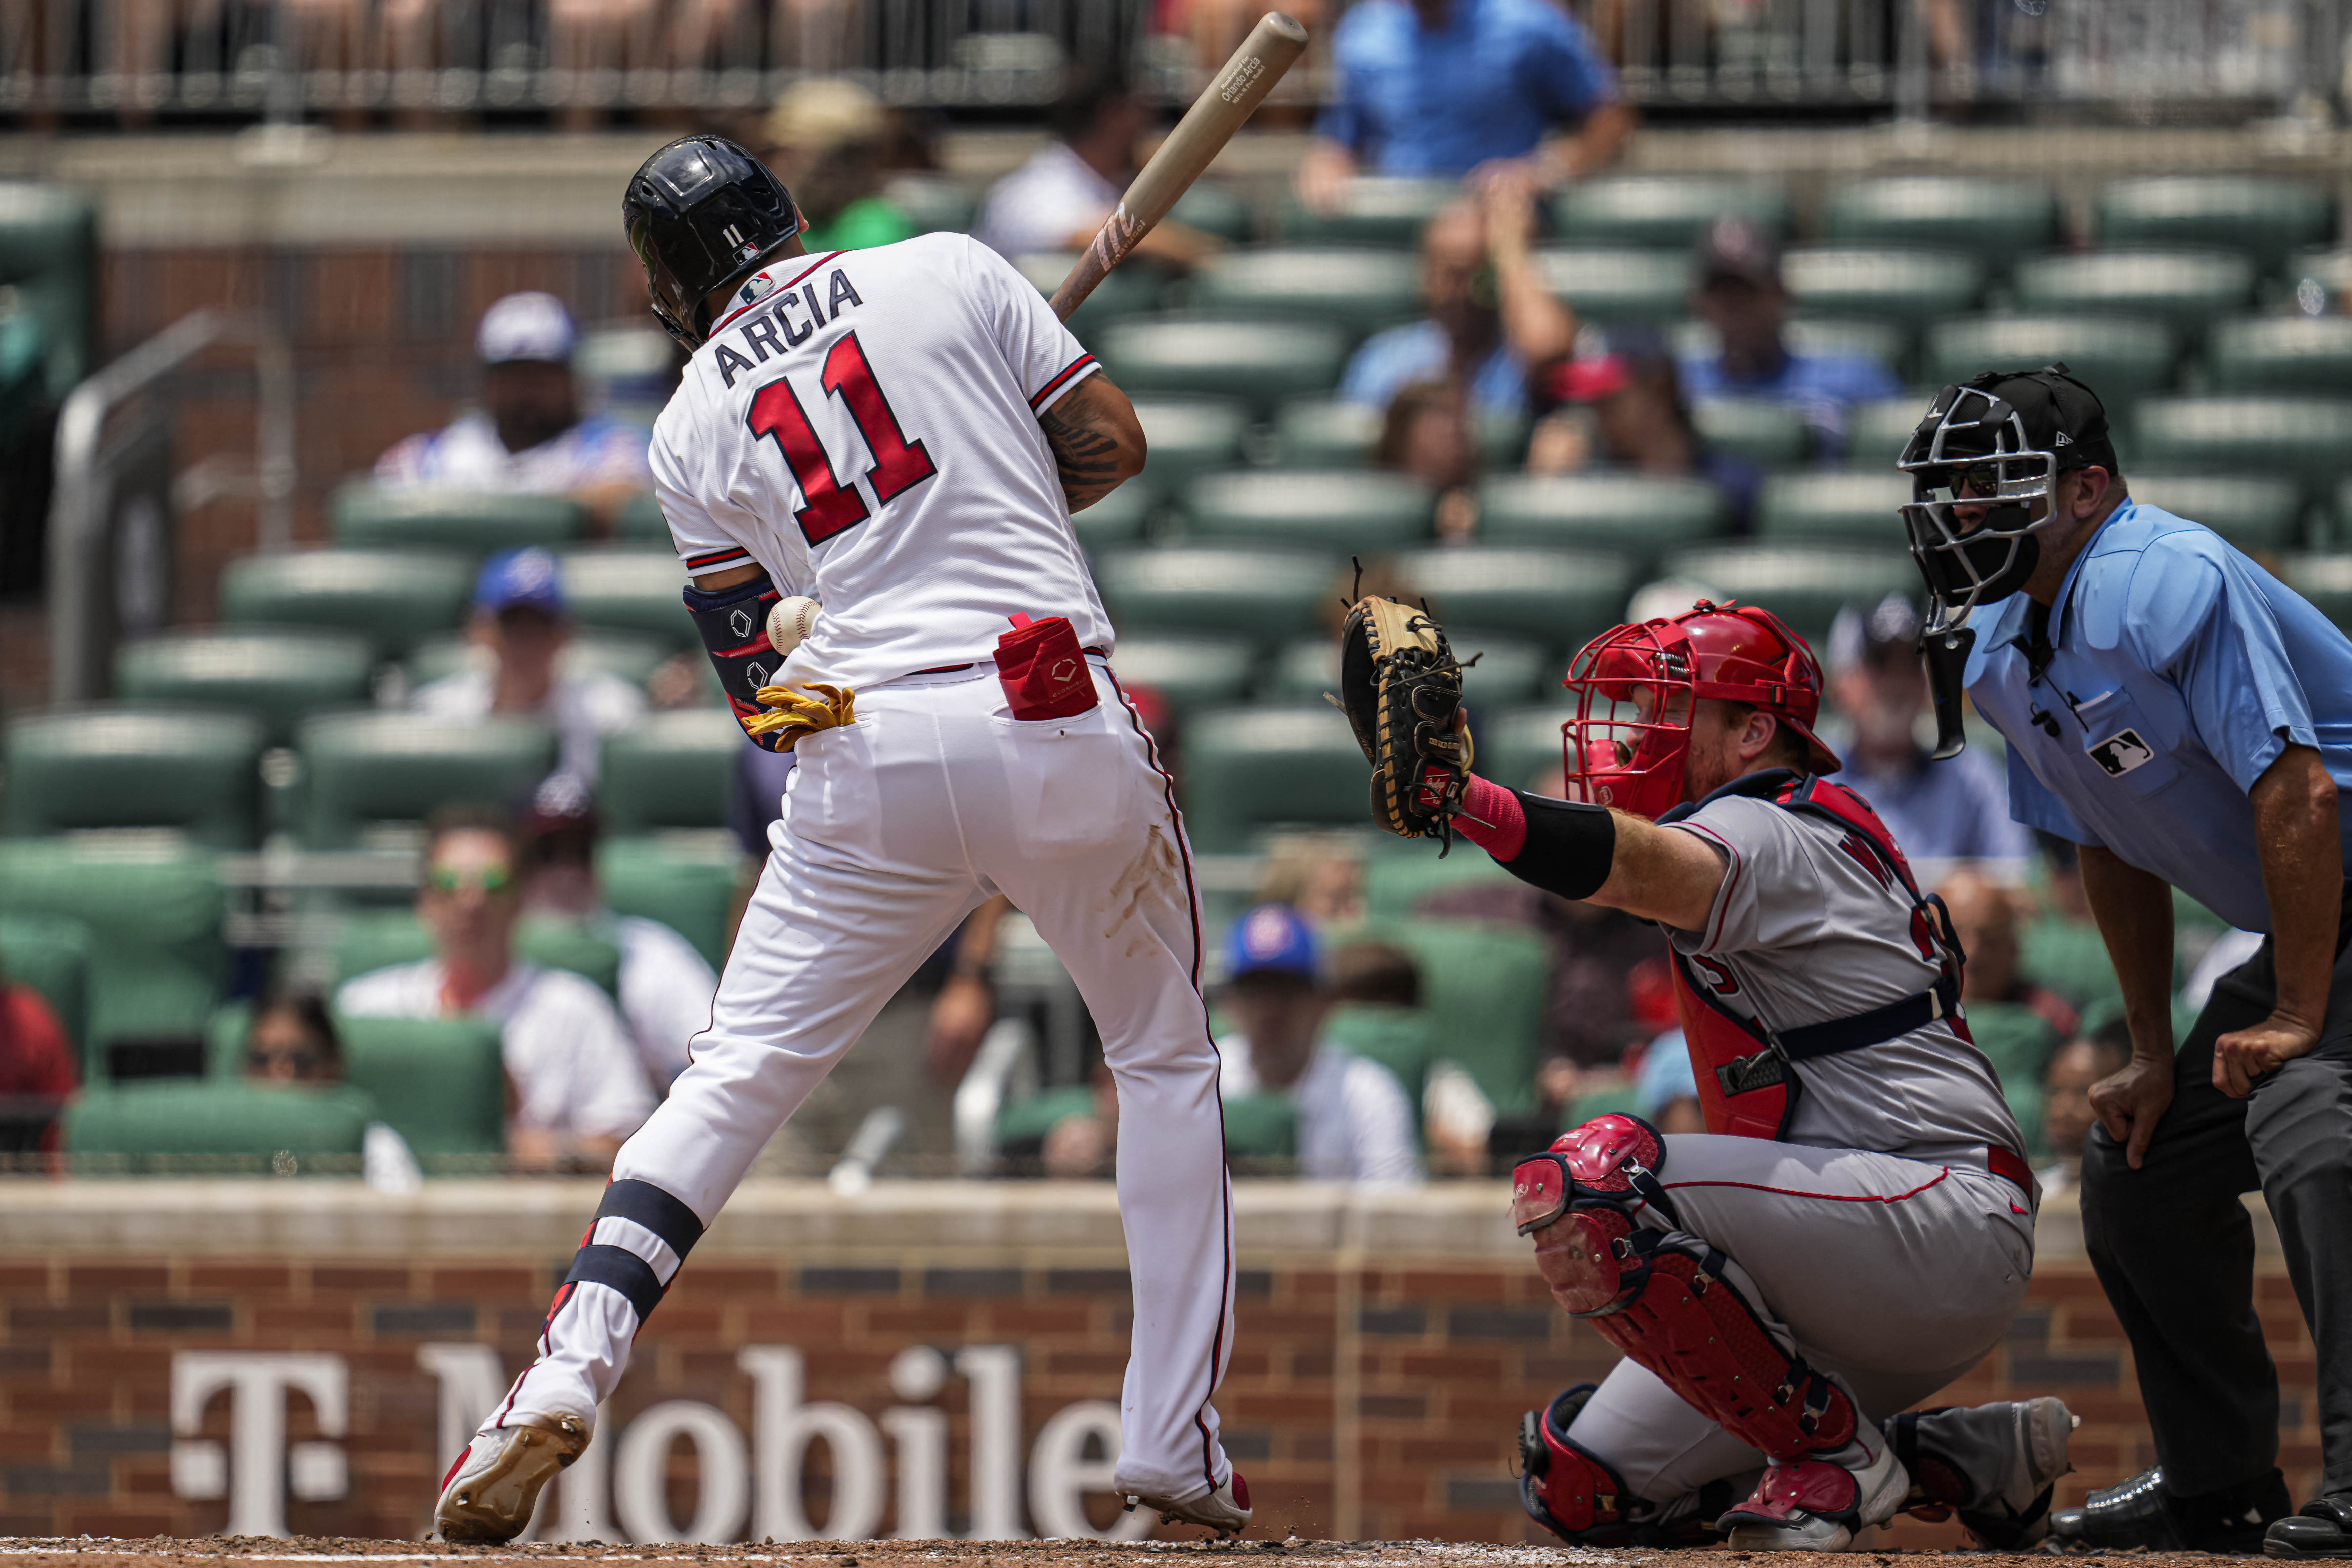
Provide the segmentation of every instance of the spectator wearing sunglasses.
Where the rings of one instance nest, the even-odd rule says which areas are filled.
[[[257,1006],[247,1034],[243,1068],[247,1083],[260,1087],[334,1085],[344,1081],[345,1072],[340,1039],[323,998],[311,992],[280,988],[266,996]],[[383,1121],[369,1124],[362,1143],[362,1173],[369,1187],[383,1193],[414,1193],[422,1186],[421,1172],[408,1145],[396,1130]]]
[[[514,938],[520,910],[518,846],[509,822],[497,814],[460,806],[436,814],[429,822],[415,911],[433,940],[435,957],[361,975],[341,988],[336,1005],[346,1016],[425,1018],[470,1016],[499,1022],[509,1089],[508,1155],[515,1168],[530,1171],[608,1171],[614,1152],[653,1109],[654,1100],[624,1020],[601,988],[582,976],[530,963],[516,954]]]

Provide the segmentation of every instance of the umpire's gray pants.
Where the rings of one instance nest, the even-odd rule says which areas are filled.
[[[2318,1352],[2318,1401],[2326,1492],[2352,1491],[2352,950],[2338,954],[2319,1047],[2259,1080],[2248,1100],[2231,1100],[2210,1085],[2215,1039],[2268,1016],[2275,994],[2273,944],[2266,940],[2252,960],[2222,978],[2177,1056],[2175,1098],[2158,1122],[2140,1171],[2129,1169],[2122,1146],[2095,1126],[2084,1150],[2082,1211],[2089,1254],[2133,1348],[2139,1384],[2168,1486],[2185,1496],[2218,1491],[2267,1474],[2277,1459],[2280,1394],[2252,1296],[2255,1238],[2239,1195],[2260,1187],[2279,1228],[2290,1277]]]

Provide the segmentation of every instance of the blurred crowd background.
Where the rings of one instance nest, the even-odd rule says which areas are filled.
[[[2347,27],[2332,0],[1888,1],[1315,0],[1316,47],[1245,135],[1071,323],[1135,401],[1151,445],[1145,474],[1075,521],[1120,634],[1114,663],[1175,772],[1210,906],[1208,972],[1236,1169],[1381,1184],[1482,1175],[1600,1110],[1633,1109],[1672,1131],[1699,1125],[1657,932],[1369,827],[1362,757],[1331,706],[1337,621],[1358,590],[1427,600],[1463,654],[1481,771],[1511,786],[1558,788],[1568,658],[1605,626],[1727,597],[1770,606],[1811,640],[1830,676],[1831,736],[1965,939],[1969,1017],[2053,1186],[2071,1181],[2093,1084],[2127,1055],[2117,993],[2068,849],[2008,821],[1999,737],[1932,766],[1895,454],[1942,383],[2063,360],[2107,400],[2131,495],[2209,524],[2352,625],[2352,250],[2345,245]],[[442,1175],[600,1170],[684,1066],[778,809],[781,762],[742,741],[694,638],[644,452],[678,367],[612,220],[627,171],[667,134],[718,129],[769,157],[809,211],[813,250],[969,230],[1050,293],[1150,146],[1256,15],[1228,0],[668,0],[0,1],[0,1157],[21,1174],[249,1172],[357,1175],[391,1191]],[[1083,1004],[1018,911],[992,904],[935,956],[760,1166],[773,1174],[1107,1176],[1118,1117]],[[2183,1016],[2252,942],[2183,900],[2176,927]]]

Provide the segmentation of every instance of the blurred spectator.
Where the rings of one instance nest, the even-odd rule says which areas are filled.
[[[1421,289],[1426,319],[1375,333],[1358,349],[1347,365],[1337,395],[1342,399],[1384,410],[1407,384],[1427,381],[1458,381],[1475,412],[1519,416],[1528,409],[1528,368],[1567,355],[1577,330],[1573,314],[1548,290],[1529,248],[1535,226],[1534,192],[1524,175],[1507,174],[1486,182],[1476,195],[1448,205],[1429,222],[1423,236]]]
[[[342,1082],[346,1075],[340,1037],[322,998],[313,992],[279,989],[264,997],[255,1007],[247,1033],[242,1071],[247,1082],[257,1085],[330,1085]],[[369,1123],[362,1142],[362,1171],[367,1185],[380,1193],[413,1193],[422,1188],[422,1176],[411,1149],[396,1130],[381,1121]]]
[[[1008,899],[998,893],[982,903],[967,917],[951,942],[952,956],[927,1023],[925,1054],[928,1069],[936,1083],[950,1086],[960,1082],[996,1016],[992,970],[1003,918],[1013,911]],[[1115,1105],[1115,1094],[1105,1096]]]
[[[1084,1109],[1076,1109],[1082,1097],[1073,1092],[1064,1096],[1075,1109],[1054,1122],[1044,1138],[1039,1155],[1046,1176],[1060,1179],[1108,1178],[1114,1174],[1119,1113],[1115,1080],[1107,1065],[1097,1060],[1083,1093]]]
[[[1963,868],[1946,878],[1936,890],[1944,900],[1967,959],[1962,993],[1970,1039],[1999,1073],[2005,1099],[2031,1144],[2041,1117],[2041,1083],[2053,1052],[2078,1026],[2077,1014],[2063,998],[2018,973],[2020,906],[2016,893],[1975,869]]]
[[[425,684],[413,694],[410,705],[419,712],[456,723],[479,724],[499,714],[543,718],[560,738],[559,767],[592,785],[599,772],[602,738],[633,724],[646,710],[645,698],[633,685],[605,671],[565,671],[561,657],[572,634],[556,557],[543,549],[531,547],[496,553],[485,563],[478,581],[467,635],[489,660]]]
[[[2088,1096],[2092,1086],[2124,1068],[2132,1058],[2128,1026],[2120,1016],[2068,1043],[2052,1058],[2042,1082],[2042,1140],[2053,1163],[2036,1173],[2045,1198],[2052,1193],[2079,1184],[2083,1146],[2096,1119]]]
[[[1665,1133],[1694,1133],[1706,1131],[1696,1079],[1684,1033],[1678,1026],[1658,1037],[1647,1047],[1634,1087],[1634,1112]]]
[[[1698,476],[1715,485],[1725,496],[1734,533],[1747,533],[1765,469],[1752,459],[1710,449],[1700,437],[1683,391],[1675,360],[1662,337],[1646,328],[1612,329],[1604,354],[1557,361],[1536,373],[1532,396],[1538,421],[1531,434],[1526,468],[1532,474],[1557,474],[1603,467],[1663,477]]]
[[[663,1092],[689,1062],[688,1041],[709,1026],[717,977],[699,952],[673,928],[647,918],[616,915],[605,905],[594,862],[600,826],[588,790],[576,776],[560,772],[540,785],[520,825],[523,853],[522,904],[526,912],[568,920],[611,942],[620,952],[619,1002],[646,1077]]]
[[[73,1047],[55,1012],[38,989],[0,974],[0,1154],[54,1152],[59,1148],[59,1114],[79,1086],[79,1071]]]
[[[907,215],[882,195],[883,159],[889,129],[887,110],[872,93],[841,78],[814,78],[798,82],[782,95],[765,121],[762,155],[791,191],[808,223],[802,237],[809,254],[887,245],[910,237],[916,230]]]
[[[415,911],[434,941],[435,958],[359,975],[341,987],[336,1005],[347,1016],[410,1017],[478,1016],[499,1023],[510,1098],[507,1151],[513,1164],[524,1170],[607,1170],[622,1142],[642,1122],[654,1105],[625,1025],[602,990],[581,975],[535,966],[514,952],[520,858],[511,826],[499,816],[468,808],[449,808],[429,822]]]
[[[1418,481],[1437,493],[1434,530],[1441,542],[1460,542],[1474,534],[1478,513],[1475,494],[1480,456],[1466,399],[1457,382],[1423,380],[1401,387],[1388,405],[1373,458],[1376,465]]]
[[[1867,610],[1849,605],[1834,619],[1829,641],[1829,695],[1844,736],[1831,741],[1846,761],[1840,781],[1866,797],[1925,881],[1937,880],[1944,862],[1976,862],[2011,885],[2023,882],[2033,846],[2029,831],[2008,816],[2006,782],[2000,763],[1983,748],[1972,746],[1954,758],[1933,763],[1918,733],[1930,700],[1919,648],[1921,617],[1910,596],[1893,593]]]
[[[1319,931],[1360,923],[1366,916],[1364,849],[1361,840],[1343,834],[1293,833],[1277,837],[1268,845],[1266,864],[1255,892],[1258,903],[1278,903],[1293,909]],[[1373,574],[1366,573],[1367,594],[1383,591],[1372,585]]]
[[[1496,921],[1526,927],[1545,938],[1552,948],[1552,969],[1546,1007],[1544,1044],[1547,1055],[1579,1068],[1615,1067],[1629,1047],[1654,1031],[1633,1016],[1632,981],[1645,961],[1662,960],[1665,947],[1655,927],[1622,912],[1587,902],[1569,900],[1517,881],[1486,882],[1448,889],[1422,899],[1416,915]],[[1547,1109],[1558,1108],[1559,1097],[1546,1095]]]
[[[1118,72],[1093,68],[1076,74],[1047,116],[1054,137],[1016,171],[995,183],[988,194],[973,232],[977,238],[1005,256],[1084,250],[1114,208],[1138,167],[1139,144],[1154,120],[1151,109]],[[1163,218],[1132,253],[1180,268],[1190,268],[1221,247],[1214,237]]]
[[[1715,351],[1685,353],[1680,366],[1683,390],[1692,399],[1733,396],[1765,398],[1799,407],[1813,429],[1822,461],[1833,463],[1843,453],[1847,416],[1858,404],[1902,395],[1903,384],[1889,368],[1862,355],[1805,353],[1789,346],[1784,334],[1791,300],[1781,274],[1781,251],[1778,240],[1753,220],[1736,215],[1717,218],[1703,235],[1697,252],[1693,312],[1715,330],[1719,342]]]
[[[2092,916],[2081,876],[2079,849],[2073,842],[2036,830],[2032,836],[2041,854],[2037,903],[2021,931],[2019,973],[2060,995],[2084,1015],[2099,1014],[2122,1005],[2122,991],[2103,938]]]
[[[481,319],[475,343],[483,368],[481,409],[463,414],[444,430],[409,437],[386,451],[375,465],[374,479],[383,486],[573,496],[589,504],[605,529],[622,502],[652,488],[646,429],[602,415],[583,413],[571,362],[577,336],[570,312],[554,295],[533,291],[508,295],[492,304]]]
[[[1394,1075],[1386,1067],[1319,1044],[1320,1028],[1332,1000],[1319,981],[1318,942],[1307,923],[1295,910],[1262,903],[1235,921],[1227,942],[1227,974],[1222,1005],[1237,1027],[1216,1042],[1222,1060],[1220,1092],[1229,1097],[1271,1092],[1286,1096],[1297,1107],[1298,1172],[1308,1179],[1399,1184],[1420,1180],[1412,1109]]]
[[[1633,114],[1619,99],[1616,76],[1565,8],[1538,0],[1357,0],[1332,33],[1330,93],[1297,179],[1299,195],[1311,208],[1328,211],[1343,204],[1348,181],[1360,172],[1395,175],[1457,176],[1500,164],[1515,165],[1538,185],[1590,175],[1613,161],[1633,127]],[[1548,142],[1548,133],[1561,121],[1579,124],[1571,138]]]
[[[1192,46],[1194,65],[1212,73],[1224,66],[1244,42],[1266,8],[1259,0],[1172,0],[1156,8],[1155,29],[1166,36],[1187,37]],[[1301,24],[1309,35],[1309,59],[1320,60],[1316,48],[1325,31],[1326,7],[1322,0],[1291,0],[1280,9]],[[1258,117],[1263,125],[1295,124],[1297,121],[1268,117],[1267,110],[1287,111],[1291,106],[1276,103],[1262,107]]]

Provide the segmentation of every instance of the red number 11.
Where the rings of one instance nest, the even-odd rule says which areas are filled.
[[[855,487],[844,488],[835,479],[833,464],[787,378],[780,377],[761,388],[752,400],[746,420],[755,435],[774,439],[806,501],[793,516],[812,546],[866,520],[869,514]],[[836,342],[826,356],[820,384],[828,395],[840,396],[876,461],[866,476],[881,505],[937,473],[922,441],[908,441],[853,331]]]

